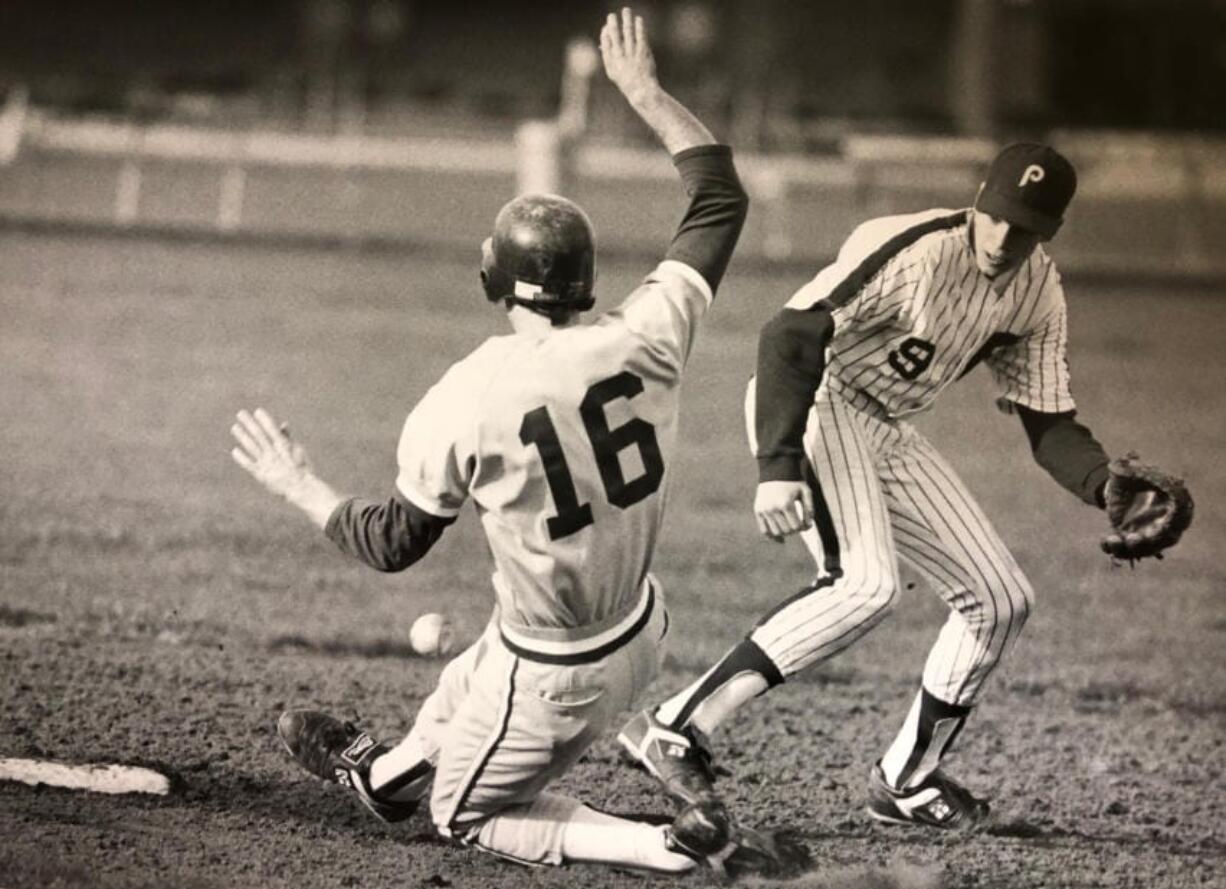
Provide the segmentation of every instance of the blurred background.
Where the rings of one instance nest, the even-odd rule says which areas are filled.
[[[608,250],[656,249],[673,224],[671,203],[655,217],[649,200],[672,172],[600,73],[590,47],[608,3],[405,0],[265,0],[259,3],[157,3],[8,0],[0,6],[0,220],[10,225],[90,226],[206,236],[284,238],[367,244],[470,244],[516,187],[560,189],[589,204]],[[969,203],[985,162],[1002,142],[1015,138],[1048,138],[1074,158],[1083,179],[1073,218],[1056,251],[1067,268],[1105,274],[1217,276],[1226,269],[1220,246],[1226,238],[1226,0],[721,0],[655,0],[635,6],[648,18],[664,84],[739,150],[756,206],[741,254],[773,261],[811,262],[830,256],[853,225],[868,215]]]
[[[0,783],[0,883],[9,888],[293,887],[352,884],[357,848],[365,886],[565,887],[576,875],[517,872],[365,823],[359,808],[307,780],[280,751],[272,730],[283,706],[324,707],[387,736],[402,730],[436,679],[440,662],[407,656],[408,629],[419,613],[447,612],[470,641],[489,619],[489,562],[479,517],[469,509],[412,571],[386,576],[342,557],[297,514],[263,495],[229,459],[234,411],[262,405],[287,422],[337,490],[378,497],[390,493],[404,415],[451,363],[506,326],[478,289],[478,249],[499,207],[520,188],[559,188],[586,206],[598,230],[598,308],[614,307],[661,255],[686,202],[671,164],[604,77],[594,47],[604,3],[406,0],[0,0],[0,419],[0,756],[151,764],[182,777],[184,790],[152,804]],[[807,550],[760,540],[750,510],[757,476],[742,436],[742,398],[761,326],[866,217],[969,204],[993,151],[1012,138],[1048,138],[1077,163],[1081,187],[1052,250],[1068,283],[1069,349],[1078,408],[1112,455],[1132,450],[1189,480],[1197,522],[1171,557],[1126,570],[1098,552],[1104,517],[1058,489],[1035,462],[1017,421],[995,412],[989,376],[973,373],[916,423],[965,479],[1039,591],[1039,607],[968,736],[958,775],[1000,799],[1009,830],[931,846],[864,830],[854,818],[866,772],[914,694],[917,669],[947,609],[924,590],[904,594],[892,619],[844,655],[744,711],[721,745],[749,820],[774,828],[797,811],[835,869],[823,885],[1146,887],[1221,886],[1226,839],[1221,753],[1226,742],[1226,483],[1221,450],[1226,422],[1226,0],[658,0],[644,4],[664,83],[732,144],[753,202],[741,243],[690,359],[657,572],[677,628],[660,692],[689,683],[773,605],[813,578]],[[611,811],[658,811],[646,779],[620,770],[609,739],[561,785]],[[641,878],[608,874],[589,882],[642,889]]]

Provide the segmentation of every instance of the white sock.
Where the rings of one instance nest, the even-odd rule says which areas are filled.
[[[960,705],[946,702],[932,695],[921,687],[912,704],[904,723],[882,760],[882,769],[887,782],[896,789],[906,789],[918,786],[939,767],[943,757],[964,724],[971,709],[969,705]]]
[[[769,689],[769,683],[760,673],[750,670],[735,674],[714,690],[702,701],[696,705],[687,721],[708,736],[733,713],[743,705]],[[709,672],[683,691],[661,704],[656,713],[657,718],[667,724],[673,724],[686,704],[699,690],[710,674]]]
[[[685,873],[698,865],[694,859],[666,848],[664,827],[612,816],[583,805],[577,808],[566,823],[562,837],[562,851],[565,861],[619,865],[670,873]]]
[[[381,799],[392,801],[406,801],[420,799],[424,796],[432,780],[433,767],[426,771],[422,766],[430,763],[419,741],[414,735],[410,735],[398,745],[372,762],[369,775],[371,790]],[[415,771],[421,773],[408,783],[389,792],[388,787],[397,783]]]
[[[917,694],[899,731],[881,761],[882,770],[888,784],[896,789],[901,789],[898,782],[901,774],[912,753],[917,738],[921,696]]]

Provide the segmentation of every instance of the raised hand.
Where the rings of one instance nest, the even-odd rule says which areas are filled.
[[[634,15],[630,7],[623,7],[620,14],[610,13],[600,35],[601,54],[607,76],[632,103],[643,99],[651,91],[659,88],[654,58],[647,37],[645,24],[641,16]]]
[[[624,7],[619,14],[609,13],[600,35],[601,54],[607,76],[620,90],[631,107],[654,132],[670,155],[698,146],[712,144],[716,141],[709,130],[686,108],[664,90],[658,82],[655,63],[642,17],[634,15],[630,8]]]

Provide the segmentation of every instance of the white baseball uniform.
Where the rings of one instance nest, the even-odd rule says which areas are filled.
[[[494,560],[495,614],[481,639],[448,666],[410,733],[436,765],[430,810],[441,832],[469,838],[508,857],[558,864],[566,812],[553,810],[578,804],[539,793],[571,765],[617,714],[629,708],[657,673],[667,621],[659,585],[648,573],[661,522],[675,444],[681,376],[698,324],[713,296],[704,277],[685,263],[666,259],[620,306],[590,324],[552,330],[540,338],[518,334],[491,338],[448,371],[411,412],[400,439],[397,488],[412,505],[440,518],[452,517],[469,498],[477,507]],[[532,818],[502,816],[527,803],[535,806]]]

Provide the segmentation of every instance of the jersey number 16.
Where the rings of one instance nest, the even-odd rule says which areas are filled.
[[[640,377],[629,371],[623,371],[590,386],[578,409],[589,440],[608,501],[623,510],[655,492],[659,488],[664,472],[664,466],[653,424],[636,417],[610,430],[604,408],[616,398],[632,399],[643,391],[643,383]],[[555,427],[545,405],[528,412],[524,417],[519,432],[521,442],[526,445],[535,445],[541,456],[547,483],[558,514],[546,519],[550,540],[557,540],[579,531],[594,521],[590,503],[579,503],[577,491]],[[617,455],[627,447],[637,447],[645,471],[627,482]]]

